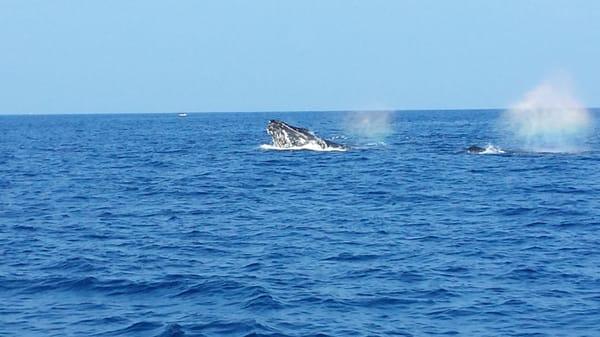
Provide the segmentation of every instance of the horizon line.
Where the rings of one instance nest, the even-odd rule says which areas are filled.
[[[35,112],[13,113],[4,113],[0,112],[0,116],[42,116],[65,115],[115,115],[138,114],[176,114],[180,113],[195,114],[214,114],[245,113],[332,113],[368,112],[429,112],[436,111],[440,112],[465,111],[491,111],[508,110],[508,107],[500,108],[497,107],[493,108],[488,107],[486,108],[427,108],[405,109],[337,109],[315,110],[304,109],[294,110],[271,110],[255,111],[251,110],[237,111],[230,110],[208,111],[163,111],[159,112],[129,111],[99,112]],[[600,110],[600,107],[587,107],[584,109],[593,110]]]

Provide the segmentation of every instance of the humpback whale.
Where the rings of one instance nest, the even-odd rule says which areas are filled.
[[[467,148],[467,152],[470,153],[481,153],[487,150],[485,149],[487,148],[483,148],[475,145],[471,145],[471,146]]]
[[[270,120],[267,126],[266,131],[272,138],[273,145],[279,148],[295,148],[309,146],[314,146],[323,150],[330,149],[345,150],[346,146],[322,139],[317,136],[307,129],[293,126],[279,120]]]
[[[490,144],[485,147],[481,147],[476,145],[472,145],[470,146],[466,149],[467,153],[474,154],[503,154],[506,152],[500,148]]]

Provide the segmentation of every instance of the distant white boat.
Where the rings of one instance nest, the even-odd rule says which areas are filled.
[[[187,117],[187,113],[183,112],[182,113],[178,113],[178,116],[181,117]]]

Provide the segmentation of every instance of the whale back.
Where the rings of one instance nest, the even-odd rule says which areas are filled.
[[[467,148],[467,152],[472,153],[481,153],[485,151],[486,149],[475,145],[471,145],[471,146]]]

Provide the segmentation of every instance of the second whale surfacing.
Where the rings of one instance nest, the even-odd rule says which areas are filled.
[[[500,148],[490,144],[485,147],[481,147],[476,145],[472,145],[470,146],[466,149],[467,153],[474,154],[503,154],[506,152]]]
[[[322,150],[347,150],[346,146],[329,141],[318,137],[307,129],[293,126],[279,120],[270,120],[266,128],[267,132],[272,138],[273,146],[283,149],[314,148]]]
[[[486,151],[486,148],[480,147],[481,146],[471,145],[466,149],[468,153],[481,153]]]

